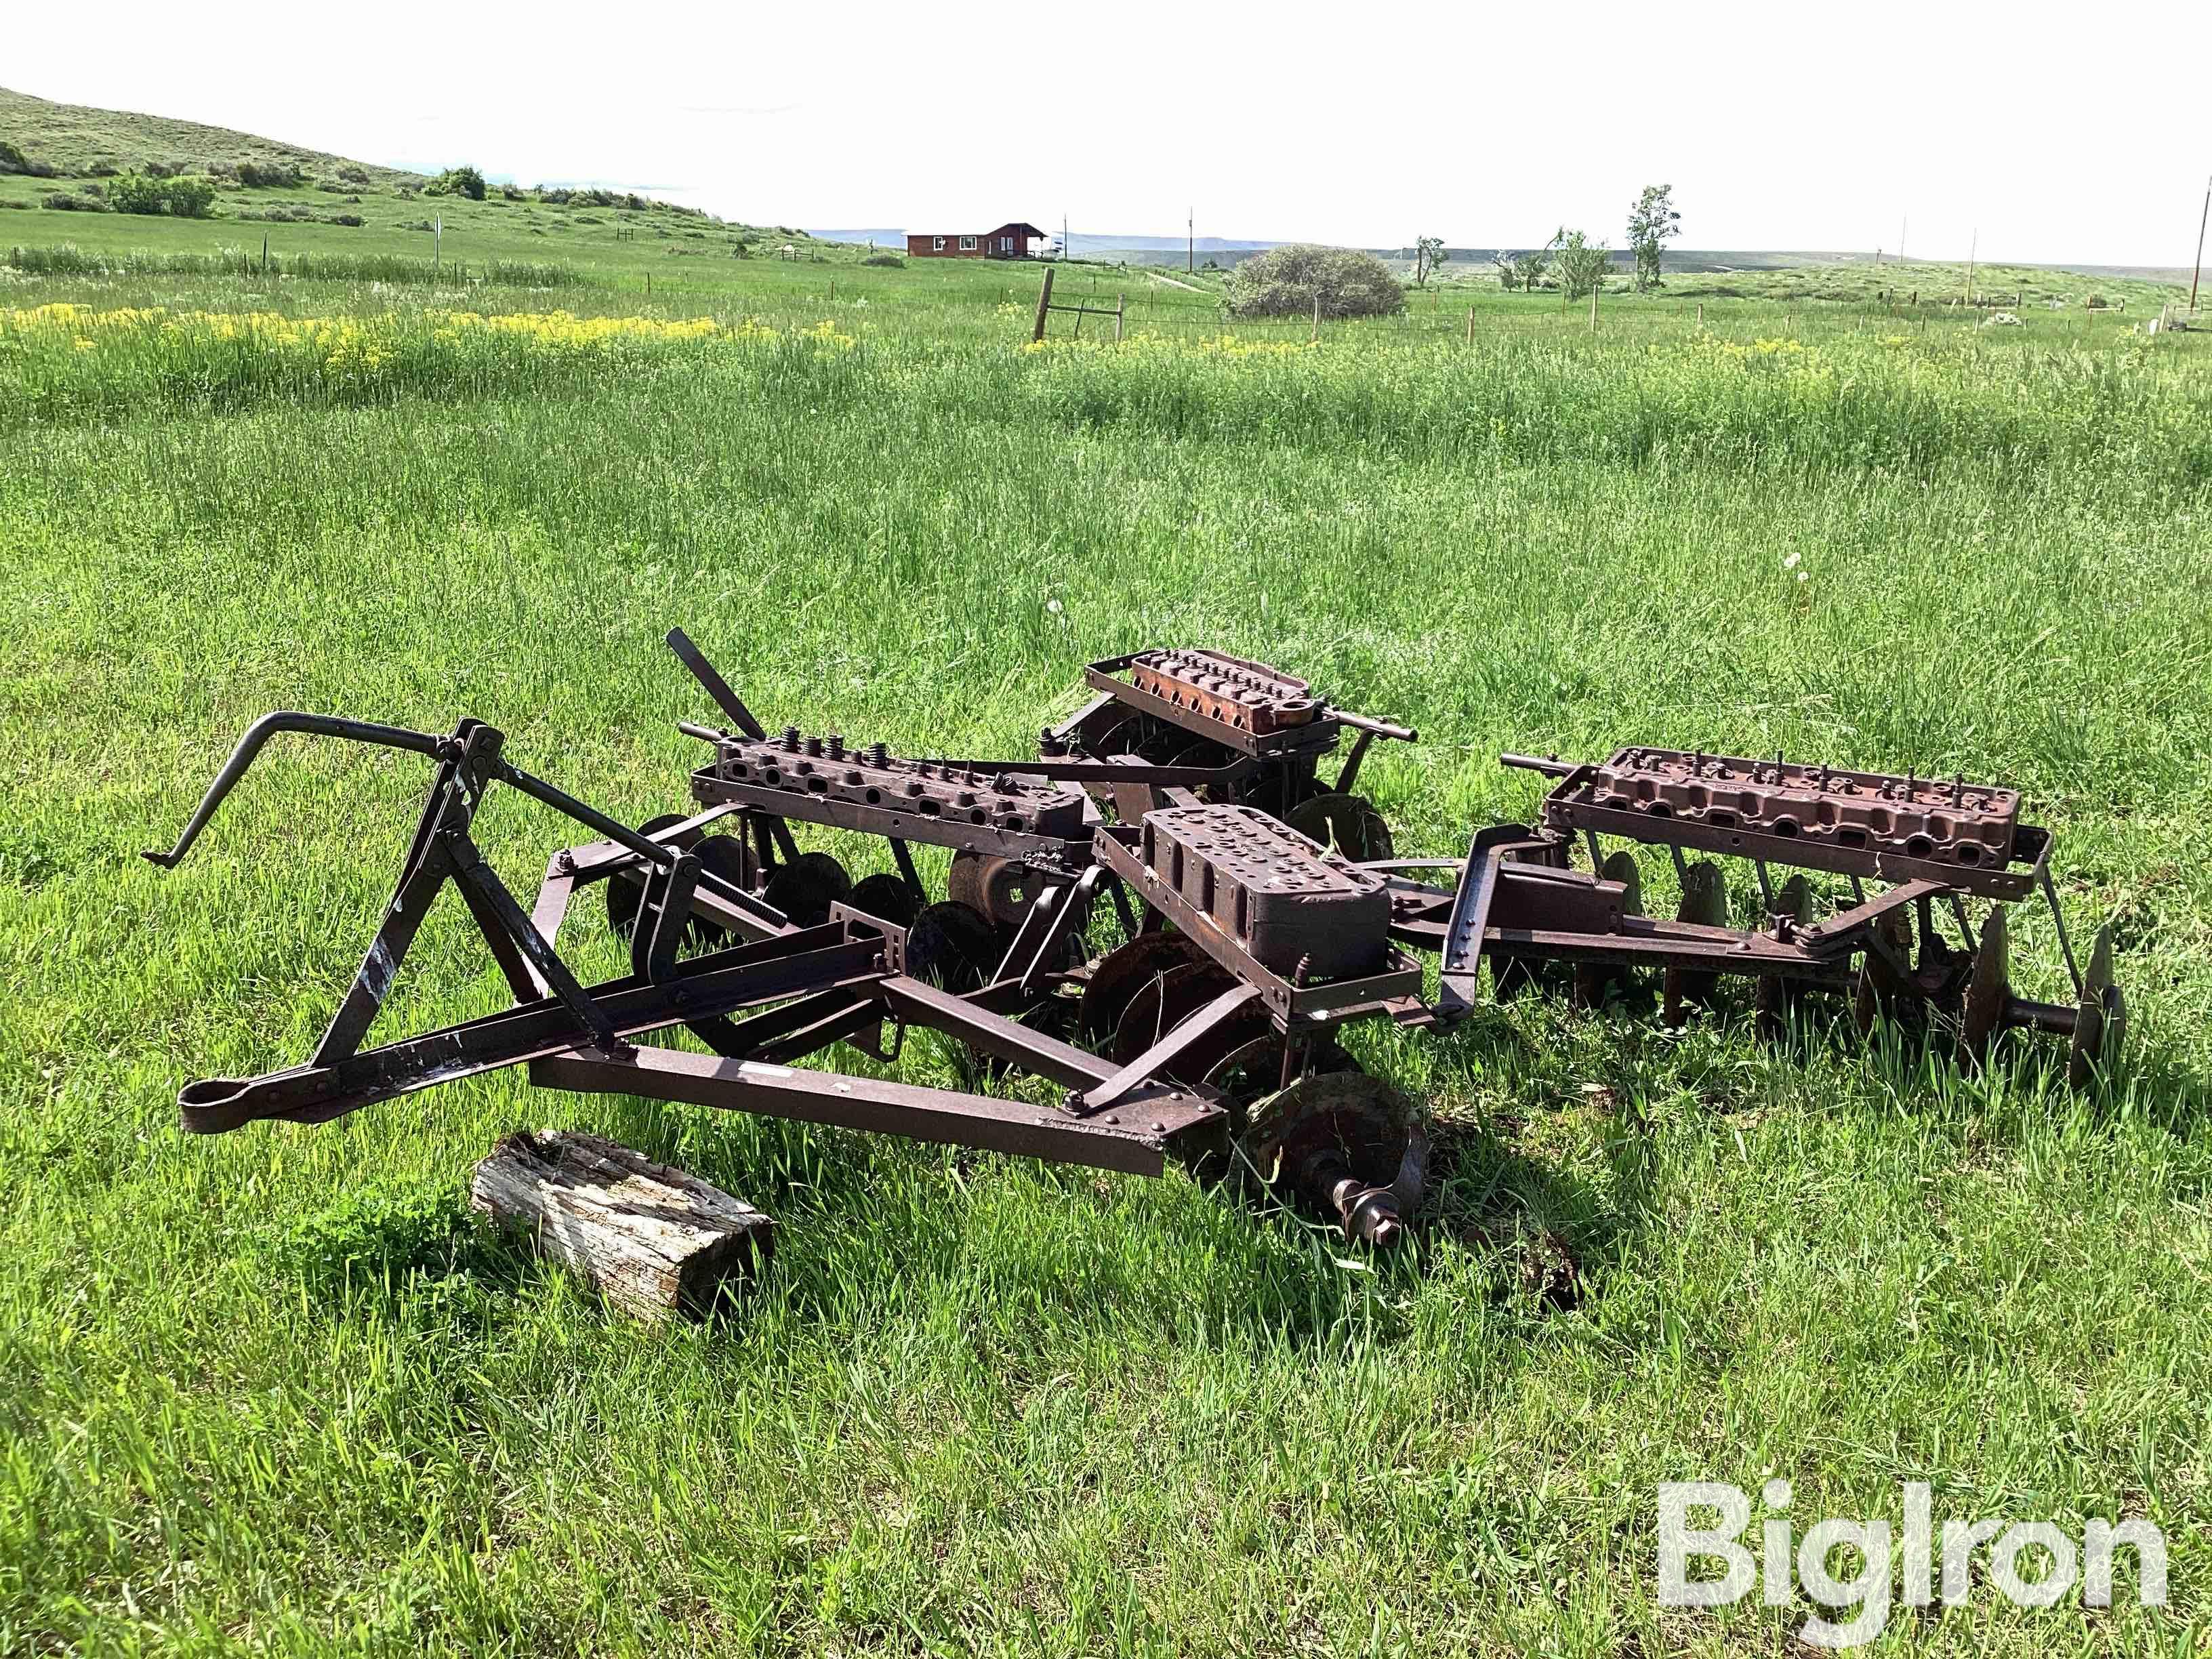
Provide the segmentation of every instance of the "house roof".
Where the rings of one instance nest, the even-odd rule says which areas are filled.
[[[962,235],[997,236],[1002,234],[1022,234],[1033,239],[1043,239],[1048,234],[1024,222],[1011,222],[998,226],[986,232],[963,231],[956,234]],[[909,236],[927,235],[950,235],[957,233],[924,233],[908,232]]]

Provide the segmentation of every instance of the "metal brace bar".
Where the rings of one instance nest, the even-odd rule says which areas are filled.
[[[2086,995],[2083,976],[2077,966],[2047,861],[2039,866],[2040,879],[2053,920],[2063,957],[2078,1000]]]
[[[1221,994],[1199,1011],[1176,1024],[1133,1060],[1082,1097],[1082,1115],[1095,1114],[1115,1104],[1149,1079],[1163,1076],[1176,1060],[1223,1023],[1264,994],[1257,986],[1241,983]]]

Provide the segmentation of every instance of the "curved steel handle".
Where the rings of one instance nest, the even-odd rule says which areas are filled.
[[[264,716],[247,729],[213,781],[172,850],[166,853],[149,849],[142,856],[164,870],[175,867],[270,738],[283,732],[296,732],[411,751],[434,758],[439,757],[449,738],[404,728],[331,716],[277,710]]]

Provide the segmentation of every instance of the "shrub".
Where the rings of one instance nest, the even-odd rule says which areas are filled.
[[[342,213],[325,216],[324,222],[348,228],[360,228],[366,222],[360,215]]]
[[[186,164],[182,162],[166,162],[155,161],[144,163],[141,170],[149,177],[155,179],[167,179],[182,174],[186,169]],[[213,177],[229,178],[234,171],[229,163],[212,162],[206,170]]]
[[[1361,250],[1290,244],[1263,252],[1239,264],[1226,279],[1225,296],[1231,315],[1241,318],[1310,315],[1318,299],[1322,314],[1331,319],[1395,314],[1405,308],[1404,290],[1381,259]]]
[[[164,178],[142,173],[123,173],[115,178],[108,188],[113,206],[117,211],[142,215],[200,218],[208,217],[216,192],[210,179],[188,176]]]
[[[447,169],[423,186],[426,193],[434,195],[459,195],[475,201],[483,201],[487,193],[487,184],[481,172],[473,166],[465,165]]]
[[[87,170],[87,176],[97,179],[106,179],[116,176],[121,169],[115,165],[104,160],[94,163]]]
[[[357,185],[367,185],[372,182],[370,176],[366,170],[356,165],[349,164],[339,167],[337,172],[338,179]]]
[[[297,189],[303,181],[302,170],[297,163],[287,161],[261,161],[250,158],[239,161],[234,167],[234,176],[241,185],[252,188]]]
[[[889,253],[876,253],[863,258],[860,263],[866,267],[903,268],[905,262],[900,256]]]
[[[51,210],[106,212],[112,210],[107,204],[94,198],[63,192],[52,192],[42,198],[42,205]]]
[[[182,175],[167,181],[166,197],[167,210],[171,216],[187,218],[204,218],[210,216],[216,193],[215,185],[209,179]]]

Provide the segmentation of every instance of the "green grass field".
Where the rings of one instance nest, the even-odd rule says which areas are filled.
[[[1422,298],[1402,322],[1230,330],[1195,296],[1128,272],[1070,270],[1062,293],[1127,294],[1131,340],[1026,350],[1033,270],[712,259],[483,231],[469,220],[447,256],[569,261],[594,280],[555,291],[114,271],[0,284],[0,714],[9,782],[0,895],[0,1650],[1710,1654],[1786,1652],[1811,1604],[1668,1611],[1654,1600],[1656,1482],[1791,1479],[1795,1516],[1897,1516],[1900,1481],[1931,1480],[1938,1517],[2150,1516],[2170,1540],[2171,1607],[2026,1612],[1994,1597],[1892,1622],[1881,1651],[2200,1653],[2212,1623],[2212,1164],[2205,1079],[2212,1071],[2212,345],[2069,310],[1985,328],[1978,314],[1837,302],[1608,299],[1599,325],[1538,295]],[[1161,642],[1260,655],[1423,732],[1365,774],[1407,854],[1460,853],[1471,825],[1530,811],[1537,786],[1493,764],[1501,747],[1593,753],[1629,739],[2005,778],[2058,835],[2060,892],[2078,937],[2112,916],[2135,1024],[2111,1086],[2075,1098],[2026,1043],[1985,1075],[1820,1018],[1762,1048],[1741,1010],[1669,1032],[1644,1013],[1518,1000],[1438,1041],[1355,1033],[1361,1059],[1425,1100],[1440,1121],[1439,1181],[1411,1247],[1378,1259],[1177,1176],[1155,1183],[627,1100],[529,1093],[514,1073],[434,1091],[325,1127],[181,1137],[178,1085],[292,1063],[313,1044],[384,902],[424,780],[413,763],[305,744],[271,751],[179,872],[148,867],[252,718],[288,706],[441,729],[465,713],[502,726],[515,760],[633,819],[679,805],[702,701],[658,641],[680,623],[762,711],[923,750],[1020,752],[1091,658]],[[459,1188],[498,1133],[523,1122],[593,1129],[684,1165],[778,1218],[778,1256],[745,1305],[707,1328],[644,1334],[463,1225]],[[426,1025],[500,1006],[499,976],[441,910],[392,1012]],[[23,210],[0,216],[0,241],[204,252],[246,228]],[[504,794],[479,826],[510,884],[526,891],[568,827]],[[2023,905],[2015,942],[2025,989],[2057,993],[2056,939]],[[955,1056],[918,1037],[901,1074],[951,1085]],[[561,311],[637,326],[456,321]]]

